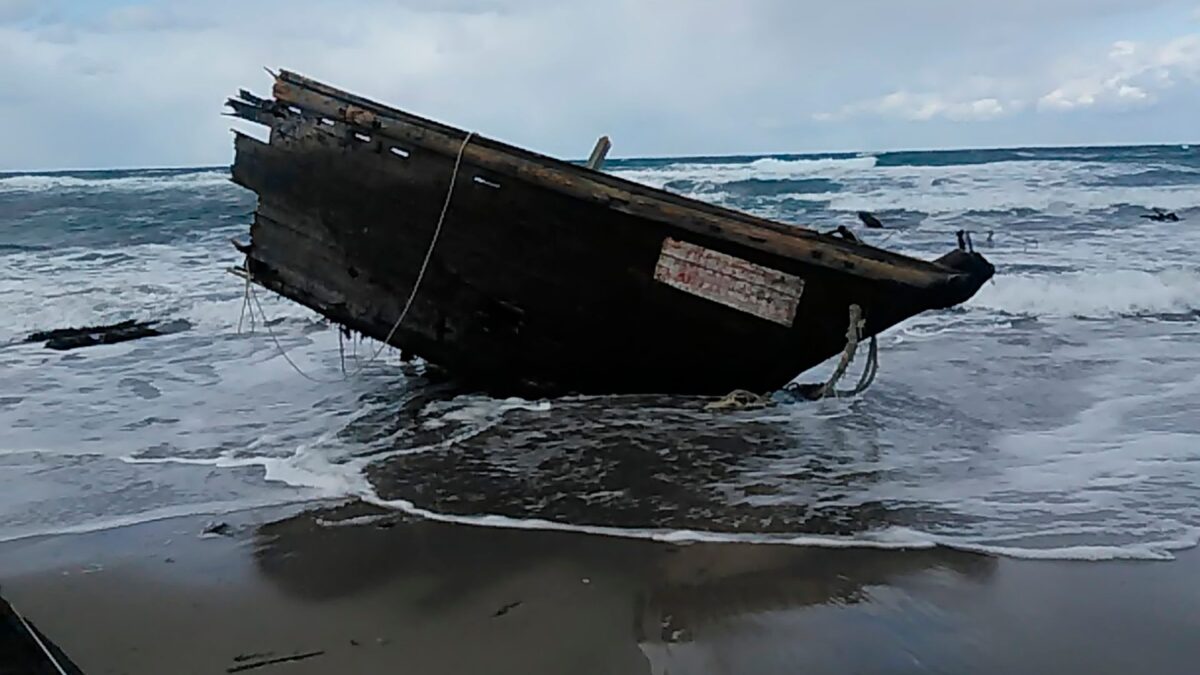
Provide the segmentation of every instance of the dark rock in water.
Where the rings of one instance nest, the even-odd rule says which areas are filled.
[[[4,599],[0,597],[0,674],[45,675],[59,675],[64,672],[73,675],[82,675],[82,671],[50,640],[32,623],[24,619]]]
[[[46,348],[58,350],[68,350],[103,344],[113,344],[126,341],[178,332],[189,329],[192,324],[183,320],[164,322],[153,321],[149,322],[129,320],[114,324],[74,328],[58,329],[32,333],[26,338],[26,342],[45,342]]]
[[[1160,208],[1154,208],[1152,214],[1145,214],[1140,216],[1141,218],[1151,220],[1157,222],[1178,222],[1181,220],[1177,214]]]
[[[98,331],[122,331],[134,328],[140,324],[132,319],[119,323],[102,326],[57,329],[32,333],[26,338],[26,342],[33,342],[63,339],[68,339]]]
[[[871,213],[863,211],[858,211],[857,215],[860,220],[867,228],[878,229],[884,228],[883,223]]]

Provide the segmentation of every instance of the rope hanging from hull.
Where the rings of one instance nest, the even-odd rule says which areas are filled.
[[[372,364],[389,345],[391,340],[407,316],[412,306],[424,279],[443,228],[452,200],[465,149],[475,134],[469,131],[458,149],[444,202],[431,239],[411,291],[406,300],[398,317],[379,347],[372,355],[349,374],[345,373],[344,349],[339,342],[342,361],[342,380],[348,380],[362,374],[368,366]],[[247,304],[252,300],[257,308],[269,335],[285,360],[300,376],[313,382],[329,384],[334,382],[317,379],[304,372],[291,358],[271,329],[271,325],[254,291],[249,265],[248,253],[244,262],[244,273],[246,280],[246,295],[244,299],[242,314],[237,325],[240,334]],[[251,332],[254,325],[254,314],[251,308]]]
[[[869,341],[867,363],[855,386],[848,390],[839,390],[837,386],[855,358],[865,326],[862,309],[857,303],[849,306],[849,318],[845,346],[835,370],[826,382],[818,384],[791,383],[783,388],[782,392],[796,399],[815,400],[858,396],[871,386],[878,372],[878,352],[877,337],[872,335]],[[717,401],[707,404],[704,409],[714,411],[764,408],[777,402],[773,395],[762,395],[745,390],[736,390]]]

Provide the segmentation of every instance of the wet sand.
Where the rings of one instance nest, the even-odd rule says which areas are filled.
[[[1013,560],[945,550],[824,549],[746,544],[670,544],[567,533],[493,529],[435,523],[350,505],[302,511],[267,510],[220,517],[230,525],[224,536],[199,536],[209,518],[180,518],[88,534],[47,537],[0,544],[0,582],[4,595],[88,673],[523,673],[995,673],[1195,673],[1200,666],[1200,555],[1186,550],[1173,562],[1077,562]]]

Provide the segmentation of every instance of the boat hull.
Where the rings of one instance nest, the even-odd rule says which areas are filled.
[[[473,384],[498,393],[664,393],[723,394],[733,389],[772,390],[843,350],[850,304],[861,306],[869,336],[919,312],[963,302],[991,275],[991,266],[976,254],[964,254],[951,265],[923,262],[685,199],[466,134],[286,73],[276,85],[274,101],[242,95],[234,112],[272,126],[269,143],[238,134],[233,179],[259,195],[246,264],[254,281],[337,322],[426,359]],[[413,289],[427,254],[430,262],[418,288]],[[396,326],[410,294],[412,306]]]

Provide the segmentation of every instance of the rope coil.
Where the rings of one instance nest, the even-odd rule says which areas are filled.
[[[870,336],[867,363],[854,388],[849,390],[838,390],[837,386],[856,356],[865,326],[862,309],[857,303],[849,306],[849,320],[846,335],[846,343],[838,363],[829,379],[821,384],[806,384],[792,383],[785,386],[782,391],[798,399],[816,400],[857,396],[866,390],[873,382],[878,371],[878,349],[876,336]],[[706,410],[718,411],[725,410],[743,410],[767,407],[775,402],[770,395],[762,395],[745,390],[735,390],[724,397],[705,406]]]
[[[854,388],[849,390],[837,390],[837,385],[854,359],[865,327],[865,322],[860,305],[851,304],[849,310],[849,324],[846,337],[847,341],[837,367],[831,377],[820,389],[814,398],[818,399],[831,397],[835,398],[856,396],[866,390],[873,382],[878,369],[878,352],[876,335],[870,338],[867,364]]]

